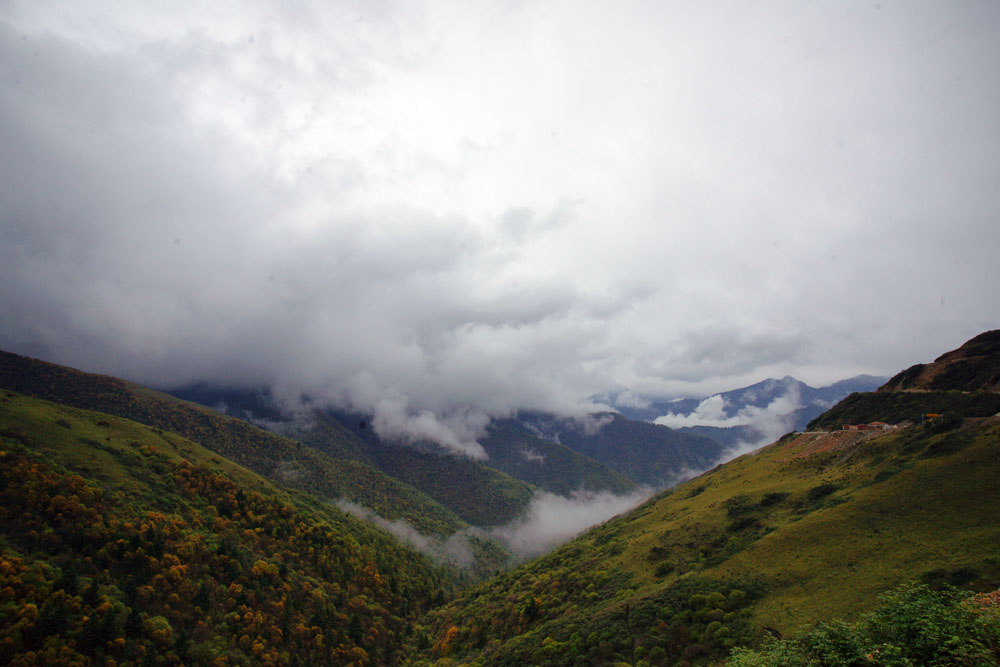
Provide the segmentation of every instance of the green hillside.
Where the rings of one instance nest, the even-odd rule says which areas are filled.
[[[720,457],[723,449],[720,444],[704,436],[680,432],[661,425],[631,420],[614,413],[589,415],[600,424],[599,428],[589,430],[582,428],[565,428],[559,431],[559,442],[579,453],[601,462],[638,483],[659,487],[695,470],[703,470]]]
[[[391,664],[419,614],[440,598],[449,579],[429,561],[382,532],[300,492],[289,492],[181,436],[101,413],[75,409],[5,391],[0,394],[0,664],[66,664]]]
[[[990,417],[1000,412],[1000,394],[982,391],[976,392],[948,391],[892,392],[878,392],[869,393],[854,393],[808,424],[808,429],[838,429],[850,424],[862,424],[879,421],[895,424],[906,422],[920,424],[923,414],[938,414],[957,419]]]
[[[567,495],[577,490],[601,491],[606,490],[618,494],[626,493],[637,488],[635,482],[598,461],[582,455],[563,445],[536,437],[528,433],[512,420],[498,420],[488,428],[487,436],[480,441],[489,456],[488,465],[553,493]]]
[[[463,521],[475,526],[487,527],[505,524],[521,514],[529,503],[534,491],[532,486],[474,460],[444,452],[431,445],[420,447],[387,444],[368,428],[361,434],[347,430],[337,418],[318,410],[309,426],[293,433],[293,437],[310,447],[335,457],[358,461],[376,468],[389,477],[419,491],[451,511]]]
[[[182,390],[181,395],[192,395],[207,404],[225,404],[248,416],[263,415],[289,437],[331,457],[338,461],[355,462],[356,466],[374,468],[409,488],[416,489],[452,512],[463,521],[476,526],[485,527],[503,525],[523,513],[534,493],[534,487],[496,467],[445,451],[430,443],[420,443],[416,446],[386,442],[375,433],[363,416],[318,409],[311,412],[308,420],[292,420],[282,416],[256,394],[230,389],[210,391],[200,387],[198,391]]]
[[[407,447],[385,447],[378,465],[389,475],[423,491],[441,504],[452,508],[464,521],[477,526],[498,526],[509,522],[521,514],[528,505],[534,492],[534,487],[499,471],[464,457],[444,456]]]
[[[949,582],[992,591],[1000,582],[1000,418],[905,429],[872,438],[863,433],[789,437],[752,455],[744,456],[658,496],[641,507],[592,530],[550,554],[475,587],[428,617],[436,657],[487,664],[606,664],[647,660],[650,665],[712,662],[725,656],[732,646],[759,641],[767,628],[788,635],[804,624],[837,617],[850,619],[878,604],[878,594],[907,581],[922,580],[935,585]]]

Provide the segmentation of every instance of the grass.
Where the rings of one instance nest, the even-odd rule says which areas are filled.
[[[842,449],[799,457],[807,446],[790,437],[755,454],[743,456],[655,498],[648,503],[589,532],[539,562],[510,573],[502,594],[517,595],[521,585],[545,572],[561,587],[577,576],[589,581],[597,570],[616,573],[624,584],[602,595],[580,601],[550,621],[542,617],[529,633],[540,640],[561,623],[587,627],[614,610],[661,596],[688,578],[744,583],[758,592],[747,611],[756,627],[770,627],[784,634],[794,633],[801,625],[832,618],[850,619],[877,606],[879,594],[909,580],[959,581],[979,591],[1000,586],[1000,531],[1000,420],[970,423],[963,428],[937,433],[915,427],[868,439],[848,458]],[[457,620],[469,611],[460,601],[451,607]],[[481,598],[473,605],[489,607]]]

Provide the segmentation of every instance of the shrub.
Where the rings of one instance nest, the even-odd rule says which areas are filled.
[[[758,504],[761,507],[769,507],[778,504],[787,498],[791,494],[788,492],[769,492],[762,497]]]
[[[806,499],[808,503],[814,503],[838,490],[839,486],[832,483],[824,483],[811,488],[807,493]]]
[[[837,621],[819,624],[797,639],[771,640],[758,649],[738,648],[731,652],[728,664],[734,667],[876,664],[893,665],[963,666],[1000,664],[1000,619],[977,612],[968,602],[969,593],[950,588],[935,591],[923,583],[903,587],[882,595],[882,607],[852,624]]]

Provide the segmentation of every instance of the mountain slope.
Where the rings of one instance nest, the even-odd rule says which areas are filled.
[[[630,420],[616,413],[600,413],[589,415],[586,421],[563,419],[550,414],[525,412],[518,415],[519,423],[541,438],[555,441],[585,456],[596,460],[641,484],[661,486],[689,472],[703,469],[719,458],[722,452],[722,447],[710,439],[695,435],[684,434],[668,428],[646,422]]]
[[[81,410],[6,391],[0,393],[0,614],[0,662],[7,664],[214,664],[295,664],[392,663],[403,641],[412,631],[417,614],[439,599],[447,580],[443,572],[390,536],[299,492],[288,492],[183,437],[103,413]]]
[[[887,392],[908,390],[913,391],[981,391],[996,392],[1000,391],[1000,329],[982,333],[956,349],[940,356],[933,363],[915,365],[896,375],[879,390]]]
[[[635,483],[607,466],[557,443],[540,439],[511,420],[494,420],[480,442],[489,457],[483,462],[460,458],[427,442],[414,446],[384,441],[371,427],[369,416],[327,409],[315,409],[305,418],[299,414],[294,420],[282,414],[270,399],[266,390],[252,391],[196,386],[170,390],[173,395],[223,409],[228,413],[259,423],[336,457],[354,459],[373,465],[387,474],[423,491],[457,513],[461,518],[476,525],[489,526],[506,523],[523,512],[532,495],[532,487],[511,482],[510,477],[551,492],[566,495],[578,489],[624,493],[635,489]]]
[[[515,419],[495,420],[488,429],[487,436],[480,441],[489,456],[488,464],[513,476],[531,483],[547,491],[562,495],[568,495],[577,490],[596,491],[609,491],[616,494],[628,493],[636,488],[636,484],[625,475],[590,457],[582,455],[561,444],[539,438],[524,429]]]
[[[716,662],[732,647],[757,643],[768,633],[791,633],[803,624],[838,617],[850,619],[877,606],[879,594],[907,581],[920,580],[935,586],[950,583],[986,592],[1000,585],[1000,439],[1000,417],[960,417],[881,432],[835,431],[792,435],[660,494],[635,510],[595,528],[556,551],[466,591],[447,606],[429,613],[425,622],[432,631],[432,656],[449,658],[459,664],[578,664],[578,660],[607,664],[645,660],[652,665]],[[973,401],[989,393],[933,392]]]
[[[875,605],[878,593],[908,580],[954,581],[992,590],[1000,583],[1000,565],[994,556],[1000,548],[1000,420],[993,419],[941,433],[913,429],[824,449],[794,437],[732,462],[661,495],[636,510],[588,532],[559,550],[462,594],[456,601],[428,617],[440,655],[464,660],[479,656],[488,664],[573,664],[578,655],[600,655],[605,661],[629,660],[637,649],[663,657],[658,665],[697,655],[722,657],[730,646],[756,641],[765,625],[787,634],[805,623],[838,616],[850,617]]]
[[[941,355],[932,364],[917,364],[898,374],[873,393],[858,393],[852,394],[809,424],[809,428],[839,428],[844,425],[868,423],[878,421],[893,423],[921,423],[926,415],[943,415],[934,418],[952,423],[968,418],[984,418],[1000,414],[1000,331],[989,331],[975,337],[955,350]]]
[[[289,439],[263,430],[247,422],[113,377],[92,374],[0,351],[0,387],[81,408],[98,410],[182,435],[274,481],[301,489],[328,499],[343,498],[367,506],[387,520],[405,519],[422,532],[445,536],[465,527],[464,523],[452,512],[423,494],[385,475],[373,467],[357,461],[329,457]]]
[[[417,443],[413,445],[386,442],[369,427],[366,417],[327,410],[316,410],[301,424],[286,430],[290,436],[313,448],[333,456],[362,461],[373,466],[390,477],[420,491],[452,511],[464,521],[475,526],[488,527],[506,524],[522,514],[533,496],[534,487],[501,471],[469,458],[444,451],[432,443]]]

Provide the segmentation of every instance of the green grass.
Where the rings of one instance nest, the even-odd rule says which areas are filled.
[[[879,593],[913,580],[958,581],[981,590],[1000,587],[1000,502],[1000,422],[990,420],[939,433],[917,427],[865,441],[850,458],[840,450],[798,458],[804,446],[789,438],[757,453],[739,458],[650,501],[646,505],[594,529],[559,550],[467,593],[428,619],[436,642],[451,625],[460,629],[449,649],[451,657],[470,659],[486,650],[491,663],[525,655],[525,642],[538,644],[547,637],[571,646],[572,628],[611,627],[609,616],[621,619],[625,607],[640,608],[648,600],[669,599],[669,592],[691,578],[755,592],[741,613],[757,631],[766,626],[787,634],[808,623],[835,618],[851,619],[877,605]],[[631,619],[631,639],[608,649],[627,663],[633,647],[662,648],[670,644],[657,629],[664,620],[656,616],[645,627]],[[481,644],[460,642],[465,631],[486,622],[493,628]],[[697,645],[711,653],[723,649],[723,639],[672,646],[675,657]],[[529,623],[515,611],[536,596],[539,610]]]

